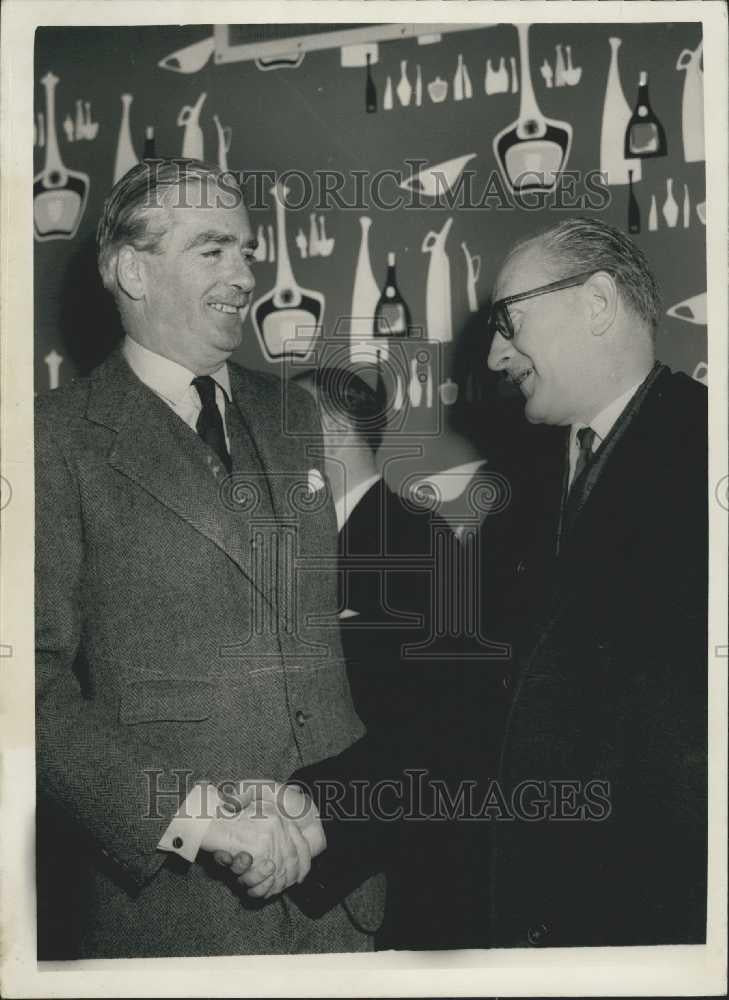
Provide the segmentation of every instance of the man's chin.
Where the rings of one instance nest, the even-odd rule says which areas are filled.
[[[525,398],[525,405],[524,414],[527,421],[532,424],[536,424],[549,422],[547,416],[535,401],[533,396]]]
[[[215,337],[215,345],[218,349],[231,352],[236,350],[241,344],[243,339],[243,323],[238,319],[236,322],[231,322],[225,327],[218,327]]]

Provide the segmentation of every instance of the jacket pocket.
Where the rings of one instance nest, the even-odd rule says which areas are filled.
[[[208,719],[213,713],[213,700],[215,685],[207,681],[191,680],[146,679],[130,682],[122,693],[119,712],[119,718],[122,723],[129,724],[162,721],[200,721]]]

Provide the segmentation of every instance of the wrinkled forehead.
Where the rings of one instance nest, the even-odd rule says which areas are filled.
[[[546,253],[537,241],[516,250],[509,255],[502,266],[495,281],[492,294],[493,301],[531,290],[554,280],[553,275],[549,268]]]

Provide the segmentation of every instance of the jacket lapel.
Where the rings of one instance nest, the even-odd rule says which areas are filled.
[[[527,659],[527,664],[533,662],[539,649],[557,623],[582,593],[600,586],[611,556],[629,546],[633,526],[641,522],[634,512],[635,506],[647,502],[651,484],[650,454],[646,450],[646,442],[653,441],[660,429],[656,427],[651,401],[661,390],[661,382],[668,372],[664,365],[656,365],[609,434],[589,470],[590,486],[577,508],[568,513],[563,509],[558,555],[550,609]]]
[[[602,561],[601,553],[609,555],[611,548],[622,546],[635,520],[630,509],[640,506],[650,485],[646,478],[650,479],[650,453],[646,451],[645,442],[654,438],[654,428],[646,426],[652,422],[650,401],[655,390],[660,388],[660,379],[667,370],[663,365],[656,365],[632,399],[610,432],[587,471],[578,496],[568,507],[565,518],[567,529],[563,537],[561,557],[565,562],[566,576],[575,582],[585,576],[574,573],[578,564],[584,565],[590,573],[595,570],[595,560]]]
[[[604,472],[611,456],[629,426],[638,413],[646,397],[664,366],[657,363],[636,392],[602,444],[594,458],[578,481],[574,484],[570,493],[566,498],[564,523],[567,531],[586,507],[591,494]]]
[[[307,428],[289,428],[288,409],[284,395],[286,384],[282,381],[277,392],[266,382],[234,364],[229,364],[232,396],[240,418],[261,466],[276,522],[295,526],[298,533],[297,550],[304,548],[309,554],[324,555],[335,552],[336,528],[333,505],[329,503],[321,510],[319,497],[308,503],[308,473],[310,467],[322,468],[323,454],[321,439],[313,430],[308,440],[301,437]]]
[[[232,396],[241,425],[260,464],[273,515],[260,529],[266,537],[266,560],[263,586],[278,611],[279,642],[292,643],[295,634],[300,648],[302,641],[298,626],[322,625],[322,608],[325,624],[331,628],[334,596],[329,588],[336,568],[336,522],[334,508],[327,490],[310,490],[308,474],[310,467],[322,467],[322,442],[316,428],[285,395],[287,391],[303,394],[304,390],[280,382],[277,390],[268,378],[229,363]],[[317,642],[310,645],[317,654],[325,653],[328,647]]]
[[[256,585],[244,513],[236,509],[235,500],[225,488],[226,471],[220,468],[216,456],[176,414],[132,373],[120,353],[116,352],[93,375],[86,418],[109,427],[117,435],[108,457],[109,464],[148,493],[218,547],[235,562],[247,577]]]

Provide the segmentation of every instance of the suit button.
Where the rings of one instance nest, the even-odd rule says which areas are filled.
[[[299,726],[303,727],[306,723],[309,718],[310,718],[310,714],[305,712],[301,710],[298,710],[295,715],[295,720]]]
[[[502,678],[501,683],[503,688],[507,690],[511,688],[511,678],[508,674],[504,674]]]
[[[546,940],[552,930],[549,925],[545,923],[540,923],[529,928],[527,934],[527,938],[530,945],[536,947],[543,946],[546,942]]]
[[[183,839],[178,836],[173,839],[172,846],[176,849],[182,848],[183,844]]]
[[[521,559],[518,563],[515,570],[516,575],[520,576],[524,574],[526,570],[526,564],[525,560]]]

